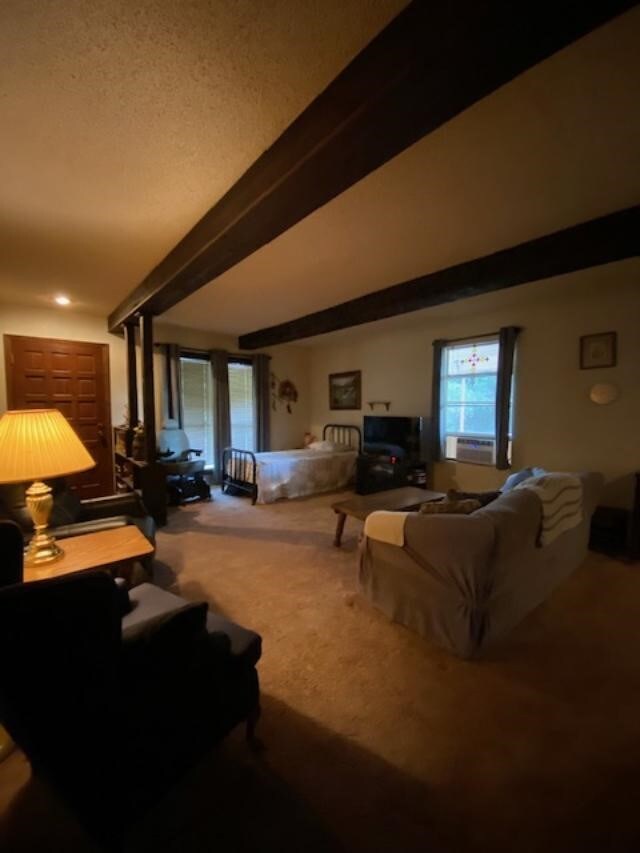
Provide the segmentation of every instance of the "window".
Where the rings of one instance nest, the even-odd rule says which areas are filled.
[[[479,461],[493,463],[494,445],[486,443],[496,441],[496,416],[500,344],[498,335],[474,340],[446,344],[442,351],[440,398],[440,434],[445,458],[460,459],[461,455],[458,439],[478,439],[476,446],[482,455],[475,454]],[[510,446],[512,432],[512,408],[509,404],[508,442]]]
[[[253,368],[251,362],[239,360],[230,360],[228,365],[231,433],[231,442],[233,447],[251,451],[255,451],[255,410]]]
[[[189,444],[191,448],[204,451],[202,457],[208,466],[213,466],[214,459],[213,404],[210,361],[202,359],[186,357],[181,357],[180,361],[183,416],[183,428],[189,439]]]

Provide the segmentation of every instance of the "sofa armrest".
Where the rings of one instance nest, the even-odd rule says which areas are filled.
[[[404,546],[404,533],[405,523],[409,513],[405,512],[376,511],[367,516],[365,522],[364,531],[364,535],[370,538],[393,545],[400,547]]]
[[[129,522],[127,516],[109,516],[111,517],[86,520],[58,526],[51,529],[51,532],[56,539],[63,539],[102,531],[126,526]]]
[[[255,666],[261,655],[261,637],[254,632],[228,620],[216,613],[209,611],[206,617],[206,626],[211,646],[216,648],[219,656],[228,657],[236,664]],[[164,617],[181,609],[187,604],[186,600],[152,584],[145,583],[131,589],[129,593],[132,609],[122,620],[123,639],[139,633],[140,626],[160,617]]]
[[[79,521],[88,521],[117,516],[142,517],[148,514],[139,496],[134,491],[126,493],[97,498],[82,500]]]

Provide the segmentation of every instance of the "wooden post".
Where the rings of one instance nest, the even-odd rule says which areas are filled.
[[[127,385],[129,421],[130,430],[133,430],[137,424],[139,419],[138,408],[137,368],[136,341],[135,336],[136,324],[133,322],[127,322],[124,327],[127,355]]]
[[[153,332],[153,316],[149,314],[143,314],[140,323],[142,358],[143,421],[145,432],[145,460],[149,465],[156,462],[156,435],[154,381],[154,370],[153,357],[154,353]]]

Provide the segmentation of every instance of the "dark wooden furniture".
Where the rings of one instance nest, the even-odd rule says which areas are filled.
[[[10,335],[4,335],[7,382],[7,404],[9,409],[56,408],[62,413],[72,426],[97,464],[87,471],[68,478],[68,485],[82,499],[105,496],[113,493],[113,471],[111,437],[111,406],[109,364],[109,345],[97,343]]]
[[[598,506],[592,518],[589,545],[589,549],[616,557],[620,557],[632,560],[640,560],[640,472],[635,472],[634,477],[634,493],[631,510],[618,507]]]
[[[640,228],[640,206],[635,206],[518,244],[503,250],[396,284],[281,324],[242,335],[238,345],[243,349],[252,350],[298,340],[383,319],[466,298],[548,278],[634,256],[637,252],[637,234]]]
[[[121,493],[135,490],[140,496],[144,505],[149,513],[154,519],[157,525],[162,526],[167,523],[167,499],[165,475],[161,466],[154,462],[150,464],[146,462],[137,460],[116,450],[114,457],[116,491]]]
[[[606,3],[577,3],[573,0],[557,0],[553,5],[527,0],[516,3],[467,1],[455,3],[410,2],[307,107],[110,315],[109,328],[112,332],[138,312],[161,314],[223,273],[392,158],[510,80],[633,5],[633,0],[610,0]]]
[[[252,504],[256,503],[258,495],[257,474],[257,455],[250,451],[230,447],[223,450],[223,468],[221,482],[222,493],[235,493],[239,492],[250,495],[252,499]],[[323,429],[323,440],[330,440],[336,443],[356,448],[360,454],[362,446],[362,436],[360,428],[354,425],[334,424],[326,424]]]
[[[426,461],[406,462],[394,457],[378,456],[371,454],[362,454],[358,457],[356,471],[356,494],[365,495],[406,486],[419,486],[426,490],[428,485],[430,469],[429,465]]]
[[[367,495],[357,495],[352,498],[332,504],[332,508],[337,515],[334,545],[340,547],[347,515],[364,521],[369,514],[377,510],[396,511],[408,511],[417,509],[425,502],[442,500],[446,497],[444,493],[409,486]]]

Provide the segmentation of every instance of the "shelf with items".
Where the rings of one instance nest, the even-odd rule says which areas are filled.
[[[167,498],[165,474],[161,466],[144,462],[133,458],[121,450],[128,445],[122,443],[124,428],[115,427],[114,432],[114,465],[116,490],[121,493],[132,491],[138,492],[146,508],[159,526],[166,524],[167,518]]]

